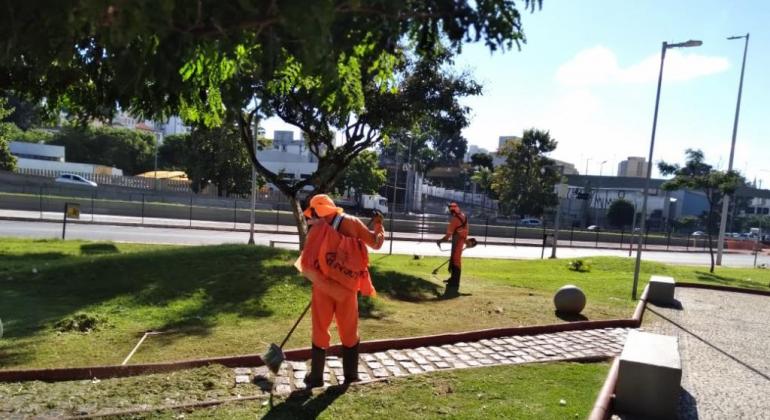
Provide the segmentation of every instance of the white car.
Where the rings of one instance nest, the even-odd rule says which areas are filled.
[[[73,174],[62,174],[57,177],[54,181],[58,183],[64,183],[85,186],[95,187],[99,186],[95,182],[88,180],[81,176]]]
[[[530,219],[524,219],[520,220],[519,225],[524,226],[541,226],[542,222],[540,220],[536,219],[528,218]]]

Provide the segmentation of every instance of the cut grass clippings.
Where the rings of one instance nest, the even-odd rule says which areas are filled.
[[[159,331],[163,334],[149,336],[129,362],[135,364],[264,352],[270,342],[279,342],[310,299],[310,283],[298,275],[292,265],[296,258],[295,252],[265,247],[241,245],[186,247],[72,241],[9,239],[0,239],[0,317],[4,324],[4,337],[0,339],[0,369],[120,364],[146,331]],[[547,324],[565,322],[553,312],[552,294],[566,284],[577,284],[586,294],[589,302],[581,315],[590,320],[629,318],[635,305],[630,296],[634,259],[607,257],[585,259],[591,266],[590,272],[570,271],[567,260],[524,261],[465,258],[460,299],[438,300],[444,277],[430,274],[444,259],[372,255],[371,273],[380,297],[362,300],[360,329],[363,340],[404,337],[489,328]],[[767,289],[769,270],[720,268],[712,275],[704,267],[688,267],[642,262],[640,292],[651,274],[669,275],[681,281]],[[309,317],[302,322],[285,348],[308,347],[310,340]],[[56,329],[58,325],[77,318],[81,313],[98,320],[95,328]]]
[[[46,416],[93,415],[140,409],[151,411],[125,418],[220,418],[224,419],[253,418],[281,419],[320,418],[420,419],[427,418],[502,418],[521,419],[586,418],[609,369],[608,363],[583,364],[569,363],[548,364],[510,365],[424,374],[353,387],[345,391],[341,388],[333,388],[313,394],[300,393],[287,398],[275,398],[271,408],[266,399],[225,404],[210,408],[184,411],[162,409],[168,406],[241,396],[261,395],[260,390],[253,384],[233,385],[232,369],[215,366],[165,374],[97,381],[82,381],[51,383],[0,384],[0,415]]]

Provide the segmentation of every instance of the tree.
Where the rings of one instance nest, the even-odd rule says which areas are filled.
[[[703,151],[698,150],[686,149],[686,160],[684,166],[676,164],[671,164],[661,161],[658,165],[661,174],[675,176],[670,180],[666,181],[661,187],[665,190],[689,189],[702,191],[705,195],[708,203],[706,215],[706,230],[708,238],[711,263],[709,272],[713,273],[715,265],[712,238],[715,222],[714,216],[721,204],[724,195],[734,193],[737,188],[745,184],[745,180],[735,171],[726,172],[714,170],[712,166],[705,163]]]
[[[188,137],[186,152],[183,162],[183,167],[192,183],[193,190],[198,192],[210,182],[217,187],[219,196],[229,196],[233,194],[248,194],[251,190],[251,163],[247,151],[242,146],[238,127],[231,126],[216,128],[195,128]],[[173,138],[171,142],[179,142]]]
[[[470,164],[474,167],[483,167],[492,170],[494,169],[493,158],[490,154],[486,153],[473,153],[470,158]]]
[[[186,171],[187,160],[190,152],[189,150],[190,134],[176,134],[167,136],[163,140],[163,144],[159,147],[158,154],[158,165],[159,169],[168,170],[177,170]]]
[[[492,188],[498,195],[502,211],[508,214],[516,214],[520,216],[541,216],[545,209],[556,205],[558,201],[554,188],[555,184],[559,181],[559,173],[554,166],[554,161],[544,155],[555,150],[557,144],[556,140],[551,138],[549,132],[535,129],[529,129],[524,131],[521,142],[509,142],[498,152],[506,161],[493,172]]]
[[[475,183],[481,190],[483,197],[482,207],[486,212],[486,199],[492,185],[493,179],[493,171],[489,168],[485,166],[480,166],[475,168],[473,175],[471,177],[471,181]]]
[[[127,174],[133,175],[153,170],[156,138],[150,134],[123,128],[103,127],[66,127],[54,135],[49,144],[65,146],[66,160],[77,162],[91,163],[115,167],[121,169]]]
[[[40,6],[34,2],[7,4],[0,19],[0,89],[27,91],[32,99],[44,99],[49,107],[64,108],[82,120],[94,117],[110,118],[118,107],[144,119],[160,119],[179,112],[189,122],[214,126],[238,124],[241,140],[257,170],[290,199],[302,245],[307,230],[297,194],[310,185],[318,192],[329,191],[344,168],[359,154],[425,114],[441,115],[447,104],[398,89],[397,84],[414,70],[404,63],[412,56],[417,61],[434,59],[442,41],[455,54],[468,41],[483,41],[492,51],[524,43],[520,13],[509,0],[443,1],[378,0],[323,2],[257,0],[230,2],[168,0],[163,8],[154,3],[45,2],[47,14],[39,15]],[[260,117],[276,115],[307,133],[309,149],[319,158],[318,170],[306,180],[288,181],[261,165],[252,146],[253,132]],[[343,132],[343,143],[335,143],[334,130]],[[526,0],[525,6],[532,9],[540,2]],[[33,20],[37,25],[18,25]]]
[[[610,204],[607,213],[607,218],[610,225],[614,227],[621,228],[632,224],[635,212],[635,208],[633,204],[627,200],[623,199],[617,199]]]
[[[11,153],[8,144],[9,138],[8,134],[15,125],[11,123],[6,123],[0,122],[0,170],[11,171],[15,170],[17,161],[15,157]],[[0,121],[1,121],[14,110],[5,107],[7,102],[4,98],[0,98]]]
[[[368,150],[361,153],[351,161],[350,165],[346,168],[335,186],[335,191],[341,194],[346,192],[350,189],[354,189],[357,202],[359,202],[362,194],[376,194],[386,182],[387,170],[379,166],[379,157],[374,151]]]
[[[17,127],[23,131],[27,131],[35,127],[39,127],[44,124],[50,122],[51,118],[41,104],[29,101],[18,95],[12,92],[3,92],[0,96],[6,100],[8,105],[13,111],[0,120],[6,122],[14,123]]]

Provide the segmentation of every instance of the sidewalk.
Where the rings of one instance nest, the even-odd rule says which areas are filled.
[[[622,350],[628,330],[623,328],[610,328],[521,336],[512,336],[494,339],[486,339],[474,342],[459,342],[455,344],[361,354],[359,358],[359,376],[362,383],[397,377],[450,369],[460,369],[499,365],[562,361],[596,357],[613,357],[619,355]],[[255,382],[266,395],[272,391],[279,396],[306,389],[303,380],[309,368],[309,362],[294,362],[286,361],[274,377],[264,366],[256,368],[242,367],[233,369],[235,385]],[[325,387],[344,383],[341,358],[328,355],[324,375]]]

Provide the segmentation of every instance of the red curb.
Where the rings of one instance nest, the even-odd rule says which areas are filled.
[[[0,370],[0,382],[15,382],[37,380],[49,382],[101,378],[112,378],[134,376],[143,374],[160,373],[206,366],[212,364],[219,364],[229,367],[237,367],[248,366],[257,367],[265,365],[260,354],[208,358],[149,364],[92,366],[88,367],[11,370]],[[369,341],[361,343],[359,351],[368,353],[396,349],[411,348],[425,346],[437,346],[464,341],[471,341],[517,335],[527,335],[609,328],[637,328],[638,322],[632,319],[585,321],[537,326],[496,328],[476,331],[407,338]],[[285,353],[287,360],[299,361],[310,359],[311,348],[288,350]],[[341,355],[341,345],[336,345],[329,348],[329,355]]]
[[[649,286],[648,284],[644,289],[640,297],[635,310],[631,319],[633,319],[636,323],[635,329],[641,325],[643,315],[646,308],[646,304]]]
[[[588,418],[590,420],[603,420],[608,419],[609,415],[615,388],[617,382],[619,366],[619,359],[615,358],[611,366],[603,386],[600,391],[593,408]]]

